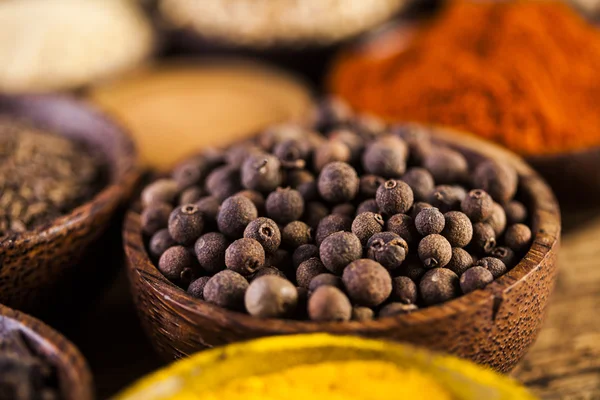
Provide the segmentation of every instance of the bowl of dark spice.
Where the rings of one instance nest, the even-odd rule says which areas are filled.
[[[0,398],[7,400],[88,400],[94,399],[92,377],[86,362],[78,350],[64,337],[38,320],[25,314],[0,305]]]
[[[474,137],[440,128],[411,125],[389,126],[356,115],[336,100],[323,102],[310,125],[269,128],[254,139],[225,149],[219,162],[211,151],[181,162],[169,177],[158,179],[142,189],[141,200],[129,213],[123,229],[129,276],[140,317],[156,348],[166,358],[182,357],[200,349],[261,336],[322,331],[407,341],[468,358],[501,371],[509,371],[520,359],[536,337],[555,278],[561,216],[553,194],[541,178],[516,155]]]
[[[71,99],[55,96],[0,96],[0,266],[0,302],[20,310],[43,313],[51,310],[63,297],[72,303],[74,293],[89,296],[100,286],[109,270],[101,261],[116,254],[106,233],[111,224],[118,224],[116,214],[130,196],[139,175],[134,144],[123,131],[108,119],[82,104]]]

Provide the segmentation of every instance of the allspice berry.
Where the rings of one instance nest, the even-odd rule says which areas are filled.
[[[308,288],[310,283],[313,278],[321,274],[328,273],[328,271],[323,264],[319,258],[313,257],[301,263],[298,267],[296,271],[296,279],[297,285],[301,287]]]
[[[468,172],[468,164],[464,156],[460,153],[449,148],[439,148],[430,152],[424,159],[424,166],[431,174],[437,184],[456,183],[465,180]]]
[[[216,223],[220,207],[220,203],[215,197],[211,196],[207,196],[198,200],[195,204],[201,212],[206,223],[212,223],[212,224]]]
[[[397,238],[389,241],[382,246],[379,246],[379,241],[374,241],[369,249],[369,258],[373,259],[378,262],[388,270],[395,270],[400,267],[408,255],[408,246],[405,240],[401,238]]]
[[[321,286],[310,297],[308,303],[308,311],[310,319],[314,321],[349,321],[352,315],[352,306],[347,296],[342,291],[335,287],[331,286]]]
[[[476,168],[473,174],[473,183],[476,188],[481,188],[491,195],[494,200],[502,204],[506,203],[512,199],[517,191],[518,181],[518,176],[514,168],[506,163],[500,163],[490,159],[479,164]]]
[[[384,178],[376,175],[368,174],[360,176],[359,189],[359,195],[363,198],[369,199],[375,197],[377,190],[381,184],[385,182]]]
[[[444,213],[455,210],[460,210],[461,203],[466,196],[466,191],[461,186],[444,185],[440,185],[435,187],[429,198],[429,202],[432,206],[437,207],[440,211]]]
[[[398,180],[388,180],[379,187],[376,194],[376,201],[378,206],[382,213],[389,215],[392,215],[400,213],[405,213],[412,207],[414,199],[412,189],[405,182]]]
[[[319,256],[319,250],[317,246],[313,244],[304,244],[295,249],[293,253],[292,257],[294,268],[298,268],[301,263],[311,258]]]
[[[296,287],[286,279],[272,275],[267,275],[256,279],[251,282],[245,293],[245,305],[246,309],[250,315],[261,318],[279,318],[291,315],[295,311],[298,299],[298,295]]]
[[[507,223],[511,225],[519,223],[524,223],[527,218],[527,210],[523,203],[518,201],[514,200],[506,204],[504,207]]]
[[[174,209],[170,215],[168,223],[168,229],[171,236],[178,243],[188,246],[193,244],[202,234],[204,227],[204,222],[202,214],[197,206],[193,204],[187,204]]]
[[[251,282],[263,276],[272,275],[274,275],[282,278],[287,280],[287,278],[285,274],[280,270],[275,267],[269,266],[270,267],[264,266],[259,268],[249,277],[249,281]]]
[[[183,282],[187,280],[192,277],[191,274],[195,268],[195,261],[191,252],[186,248],[182,246],[173,246],[166,250],[161,256],[158,263],[158,270],[168,279],[175,282]],[[191,278],[188,282],[191,282]]]
[[[244,196],[237,195],[227,198],[221,205],[217,220],[218,227],[221,232],[227,236],[233,239],[242,237],[245,229],[247,225],[258,217],[258,213],[256,207],[253,202]]]
[[[168,227],[168,223],[173,207],[169,204],[162,202],[154,202],[144,208],[140,216],[140,222],[143,233],[147,235],[152,235],[162,229]]]
[[[224,270],[214,275],[205,285],[203,293],[205,301],[227,309],[239,311],[244,310],[244,301],[245,293],[249,285],[247,281],[242,275],[230,270]]]
[[[319,174],[318,183],[318,189],[320,194],[323,199],[331,203],[342,203],[351,201],[356,197],[359,187],[359,178],[354,168],[348,164],[343,162],[333,162],[326,165]]]
[[[314,277],[310,282],[308,288],[310,293],[312,293],[319,287],[327,285],[336,287],[341,290],[344,290],[344,285],[342,279],[338,276],[328,273],[323,273],[325,274],[320,274]]]
[[[418,249],[418,255],[426,268],[433,268],[444,267],[449,263],[452,256],[452,247],[446,238],[438,234],[433,234],[425,237],[419,242]]]
[[[377,139],[369,144],[364,151],[362,158],[362,163],[364,168],[367,173],[377,175],[386,178],[393,178],[401,176],[406,171],[406,158],[408,151],[406,144],[399,138],[392,136],[386,136]]]
[[[338,275],[342,273],[348,264],[359,259],[362,255],[362,245],[359,238],[351,232],[336,232],[324,239],[319,248],[321,260],[326,268],[331,272]]]
[[[223,201],[243,189],[241,185],[240,178],[239,169],[226,165],[214,169],[207,177],[205,183],[205,187],[208,192],[219,201]]]
[[[365,143],[365,138],[356,132],[350,129],[346,128],[337,129],[329,133],[329,138],[334,141],[339,141],[343,143],[350,149],[351,157],[351,163],[359,163],[364,149]]]
[[[312,232],[312,228],[304,222],[300,221],[292,221],[285,226],[282,231],[282,240],[285,246],[291,249],[295,249],[302,245],[308,244],[312,241],[313,237]]]
[[[405,276],[400,276],[392,279],[392,288],[391,297],[390,297],[392,301],[400,302],[406,304],[416,304],[417,300],[417,286],[413,280]]]
[[[265,211],[265,207],[266,199],[259,191],[246,189],[236,193],[238,195],[246,197],[252,201],[257,209],[259,215],[264,215]]]
[[[266,213],[268,217],[280,224],[286,224],[292,221],[300,219],[304,211],[304,200],[301,194],[296,190],[288,188],[278,188],[269,194],[266,200]]]
[[[230,244],[225,253],[225,264],[227,268],[244,276],[248,276],[255,272],[260,267],[264,266],[265,260],[265,253],[263,248],[259,242],[250,238],[243,238],[237,240]]]
[[[240,175],[242,184],[246,189],[255,190],[259,192],[269,192],[275,190],[282,182],[281,165],[278,158],[268,153],[257,153],[248,156],[242,165]]]
[[[363,245],[366,245],[368,241],[374,234],[382,231],[384,226],[385,222],[383,218],[380,214],[370,212],[366,212],[357,215],[354,219],[351,228],[352,232],[357,236]]]
[[[148,246],[149,252],[152,257],[157,258],[161,256],[167,249],[177,244],[171,237],[167,229],[161,229],[154,234],[151,238]]]
[[[448,301],[456,297],[460,294],[459,279],[455,273],[446,268],[435,268],[428,271],[422,278],[419,284],[419,289],[423,302],[427,305],[434,305]]]
[[[441,234],[446,238],[453,247],[465,247],[470,243],[473,237],[473,226],[471,221],[467,215],[458,211],[451,211],[444,214],[445,224],[444,228]]]
[[[201,300],[205,299],[203,294],[206,284],[210,279],[211,278],[207,276],[203,276],[195,280],[190,283],[187,289],[187,293],[191,295],[193,297]]]
[[[407,304],[398,302],[394,302],[388,304],[382,308],[379,312],[378,317],[381,318],[397,315],[406,314],[418,310],[418,307],[414,304]]]
[[[352,221],[349,217],[336,214],[332,214],[322,219],[318,225],[315,237],[315,239],[317,246],[320,246],[321,244],[327,237],[336,232],[345,231],[350,231],[351,229]]]
[[[446,266],[446,268],[450,269],[460,277],[465,271],[473,266],[474,262],[473,257],[465,250],[461,248],[457,247],[452,247],[452,256],[449,263]]]
[[[292,264],[291,255],[288,251],[280,248],[273,253],[269,253],[265,254],[265,265],[275,267],[283,272],[288,278],[294,275],[295,272]]]
[[[356,210],[356,215],[366,212],[370,212],[374,213],[379,214],[379,208],[377,204],[375,199],[367,199],[359,204]]]
[[[282,236],[278,226],[272,219],[261,217],[254,220],[247,225],[244,231],[244,237],[254,239],[260,243],[266,253],[274,253],[279,247],[282,240]]]
[[[171,176],[177,183],[180,191],[198,184],[204,179],[207,170],[206,165],[202,157],[193,157],[181,163],[174,168]]]
[[[419,282],[422,277],[428,270],[424,268],[418,258],[413,256],[408,258],[404,264],[398,269],[397,274],[400,276],[405,276],[410,278],[415,282]]]
[[[500,260],[496,258],[492,257],[485,257],[478,260],[475,264],[475,266],[479,266],[489,270],[495,280],[496,279],[505,273],[507,269],[506,265]]]
[[[284,164],[293,162],[297,160],[300,160],[304,161],[310,154],[312,150],[310,143],[306,140],[295,138],[297,139],[288,139],[280,142],[275,145],[273,149],[273,154],[283,162]]]
[[[315,230],[316,230],[320,222],[325,218],[330,215],[329,208],[322,203],[314,201],[305,204],[305,208],[304,213],[302,220],[304,221]]]
[[[412,209],[411,207],[410,214],[411,218],[415,219],[418,214],[424,209],[434,207],[430,204],[425,202],[417,202],[415,203],[414,203]]]
[[[423,236],[434,234],[438,234],[442,232],[444,228],[445,224],[445,219],[443,214],[435,207],[425,208],[419,213],[415,219],[415,225],[418,232]]]
[[[523,224],[513,224],[507,228],[504,239],[507,246],[517,252],[525,250],[530,243],[532,237],[532,233],[529,227]]]
[[[353,204],[349,203],[343,203],[335,206],[331,209],[331,213],[334,214],[338,214],[348,216],[348,217],[353,218],[354,217],[356,213],[356,209]]]
[[[179,197],[179,205],[190,204],[195,203],[205,196],[206,192],[201,187],[197,186],[192,186],[182,191]]]
[[[503,207],[499,203],[494,203],[492,213],[490,216],[485,222],[490,225],[493,229],[495,233],[496,237],[500,237],[500,235],[505,231],[507,221],[505,212]]]
[[[211,274],[218,272],[225,269],[225,253],[230,243],[225,236],[217,232],[210,232],[201,236],[195,243],[194,250],[199,263],[204,270]]]
[[[467,270],[461,275],[460,280],[460,285],[462,292],[466,294],[475,290],[484,288],[486,285],[494,280],[492,273],[487,269],[480,266],[476,266]]]
[[[515,266],[518,260],[517,259],[515,252],[511,249],[505,246],[498,246],[493,249],[489,254],[489,255],[498,259],[502,261],[506,266],[509,269]]]
[[[409,216],[405,214],[394,214],[387,222],[387,230],[392,232],[398,235],[406,241],[410,245],[416,244],[419,237],[419,234],[416,229],[413,219]]]
[[[365,321],[372,320],[374,317],[374,312],[371,308],[359,306],[355,306],[352,310],[352,315],[351,319],[354,321]]]
[[[351,262],[343,271],[342,279],[348,294],[354,303],[362,306],[373,307],[382,304],[390,295],[392,291],[392,279],[389,273],[381,264],[369,259],[362,259]]]
[[[227,149],[225,156],[227,163],[231,166],[235,168],[241,168],[246,159],[255,154],[259,154],[263,151],[256,145],[251,141],[247,140],[242,142],[237,143]]]
[[[143,206],[146,207],[153,203],[162,203],[173,204],[179,192],[179,188],[177,182],[172,179],[159,179],[146,186],[141,193],[141,201]]]
[[[479,222],[473,225],[473,237],[471,243],[475,250],[483,253],[487,253],[491,251],[496,245],[496,235],[491,225],[484,223]]]
[[[493,211],[493,206],[494,202],[491,196],[482,189],[475,189],[470,191],[461,203],[461,210],[474,222],[482,222],[487,220],[491,215]]]
[[[435,183],[432,175],[427,169],[418,167],[412,167],[402,176],[402,180],[410,186],[413,192],[415,201],[426,201],[435,187]]]
[[[340,141],[336,140],[329,140],[324,143],[315,150],[313,161],[313,166],[315,171],[320,172],[328,164],[334,162],[342,162],[346,163],[351,161],[351,152],[347,145]]]

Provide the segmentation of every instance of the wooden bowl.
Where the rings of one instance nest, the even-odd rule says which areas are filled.
[[[97,266],[102,254],[110,254],[111,250],[105,244],[103,234],[114,220],[118,210],[130,197],[140,174],[137,164],[137,155],[134,144],[121,128],[107,118],[81,103],[66,97],[41,95],[9,96],[1,95],[0,100],[0,115],[24,119],[39,127],[84,143],[105,156],[109,169],[108,184],[89,201],[47,224],[28,232],[0,237],[0,303],[23,311],[41,313],[52,308],[58,298],[66,298],[72,303],[81,303],[68,297],[74,287],[88,297],[99,284],[99,270],[106,271],[119,264],[116,260]],[[93,252],[94,260],[86,259]]]
[[[502,372],[510,371],[525,353],[536,337],[541,325],[549,295],[553,289],[556,273],[556,260],[561,227],[559,207],[549,187],[523,160],[508,151],[470,135],[466,135],[441,129],[434,139],[446,143],[460,151],[472,162],[488,157],[510,163],[518,171],[521,181],[520,191],[530,210],[534,237],[531,248],[517,266],[482,290],[478,290],[443,304],[426,308],[413,313],[365,322],[321,323],[299,321],[258,319],[244,314],[229,311],[193,298],[166,279],[153,264],[146,252],[140,227],[139,209],[133,209],[128,213],[124,229],[124,243],[128,264],[128,273],[138,312],[145,328],[158,352],[167,359],[180,358],[202,349],[263,336],[301,333],[324,332],[347,335],[356,335],[408,342],[457,355],[491,367]]]
[[[76,347],[60,334],[40,321],[28,315],[0,305],[0,336],[8,332],[18,331],[25,339],[35,353],[56,367],[59,381],[59,388],[65,400],[94,400],[92,377],[86,362]]]

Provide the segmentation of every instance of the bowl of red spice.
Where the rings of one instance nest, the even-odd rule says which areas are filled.
[[[600,30],[561,2],[450,2],[430,19],[392,27],[342,51],[332,65],[328,80],[329,91],[347,100],[353,108],[379,116],[388,121],[416,121],[453,127],[501,144],[525,158],[547,179],[561,200],[594,200],[600,193],[600,176],[598,172],[600,114],[596,107],[600,85],[597,67],[600,63]]]
[[[27,95],[23,96],[0,96],[0,205],[0,302],[17,309],[40,314],[61,310],[61,315],[65,316],[66,305],[87,303],[73,299],[90,298],[111,277],[119,257],[119,209],[124,206],[131,194],[139,176],[135,146],[124,131],[109,119],[78,101],[66,97],[47,95]]]
[[[92,377],[86,362],[76,347],[60,334],[40,321],[24,313],[0,305],[0,398],[5,399],[40,399],[73,400],[94,400]]]
[[[262,336],[317,332],[374,337],[410,342],[470,359],[507,372],[521,359],[537,335],[556,274],[556,261],[560,232],[560,212],[553,194],[541,178],[518,156],[480,139],[442,128],[413,125],[386,126],[372,119],[357,117],[340,102],[324,101],[308,125],[283,125],[269,128],[256,137],[219,151],[205,151],[179,163],[170,174],[148,183],[126,218],[123,235],[130,282],[140,318],[156,349],[167,359],[179,358],[202,349]]]

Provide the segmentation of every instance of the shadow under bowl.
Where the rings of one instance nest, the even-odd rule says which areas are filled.
[[[166,279],[153,264],[145,249],[140,223],[139,209],[134,208],[128,213],[124,228],[124,243],[128,266],[128,274],[138,313],[145,329],[158,352],[166,359],[175,359],[187,356],[199,350],[264,336],[322,332],[343,335],[353,335],[407,342],[456,355],[490,366],[499,371],[508,372],[514,367],[534,341],[541,326],[548,298],[554,286],[556,274],[556,262],[561,227],[559,208],[552,192],[543,180],[519,157],[495,145],[472,136],[435,128],[438,132],[433,139],[447,144],[464,154],[471,165],[489,158],[500,160],[514,166],[520,177],[520,192],[530,211],[533,236],[532,246],[518,265],[483,289],[475,291],[448,302],[411,313],[364,322],[340,322],[322,323],[303,321],[261,319],[223,309],[209,303],[195,299]]]
[[[39,315],[51,312],[66,314],[65,310],[58,306],[59,302],[68,303],[72,305],[85,303],[71,295],[77,293],[88,298],[104,283],[100,277],[114,267],[120,265],[120,259],[114,259],[116,254],[121,254],[119,246],[115,247],[114,235],[119,239],[119,231],[108,227],[120,225],[119,209],[125,207],[132,194],[140,175],[135,146],[123,129],[104,116],[80,102],[67,97],[52,95],[34,95],[8,96],[0,95],[0,116],[25,120],[37,127],[82,143],[101,155],[107,166],[107,183],[93,198],[64,215],[36,229],[20,234],[10,234],[0,238],[0,302],[13,308]]]
[[[24,339],[35,355],[56,368],[58,381],[58,389],[65,400],[94,400],[93,381],[87,363],[76,347],[60,334],[40,321],[30,316],[0,305],[0,336],[16,332]]]

